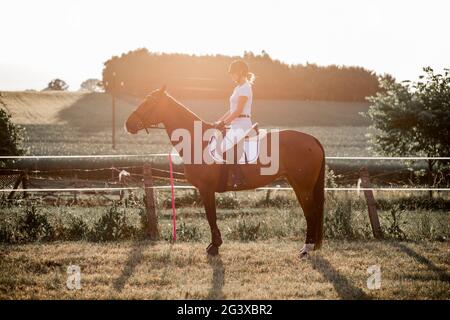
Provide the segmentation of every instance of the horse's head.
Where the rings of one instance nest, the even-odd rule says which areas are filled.
[[[126,131],[132,134],[137,134],[141,130],[149,128],[158,124],[162,122],[163,118],[164,110],[167,105],[168,101],[168,97],[165,91],[166,87],[165,84],[162,88],[152,91],[136,109],[131,114],[126,121],[125,126]]]

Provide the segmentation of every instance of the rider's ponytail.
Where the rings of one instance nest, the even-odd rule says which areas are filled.
[[[248,72],[246,76],[247,81],[251,83],[249,84],[252,84],[253,86],[256,76],[255,78],[255,74],[251,72]]]

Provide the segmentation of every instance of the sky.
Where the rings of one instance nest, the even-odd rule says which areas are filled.
[[[81,82],[88,78],[100,78],[104,62],[112,56],[143,47],[153,52],[241,55],[247,50],[259,54],[263,49],[273,58],[291,64],[311,63],[362,66],[379,74],[388,73],[400,80],[416,80],[424,66],[431,66],[438,71],[450,67],[450,26],[449,21],[450,1],[442,0],[339,0],[290,0],[269,1],[263,0],[179,0],[128,0],[124,1],[106,0],[2,0],[0,24],[0,90],[43,89],[51,79],[62,78],[70,85],[69,90],[78,90]]]

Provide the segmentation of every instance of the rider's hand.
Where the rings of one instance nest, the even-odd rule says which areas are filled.
[[[214,128],[219,130],[224,128],[225,126],[224,122],[222,121],[216,121],[214,124],[213,128],[214,126]]]

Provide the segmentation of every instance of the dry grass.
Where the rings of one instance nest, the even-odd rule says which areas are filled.
[[[366,241],[362,242],[327,241],[321,251],[313,253],[308,261],[298,261],[296,255],[300,243],[275,241],[243,243],[237,242],[225,243],[218,258],[208,259],[204,254],[205,243],[172,245],[162,242],[153,243],[145,241],[98,244],[80,242],[1,246],[0,279],[0,299],[72,299],[76,298],[85,299],[209,299],[429,299],[450,299],[449,244],[436,242],[408,243]],[[73,263],[81,267],[81,291],[71,291],[66,288],[66,268]],[[368,267],[375,264],[381,265],[382,283],[380,290],[369,290],[366,285]]]
[[[68,93],[66,92],[50,91],[44,92],[0,92],[0,98],[5,103],[6,107],[13,117],[14,122],[21,124],[61,124],[62,122],[58,115],[61,110],[68,108],[87,96],[90,93],[74,92]]]

